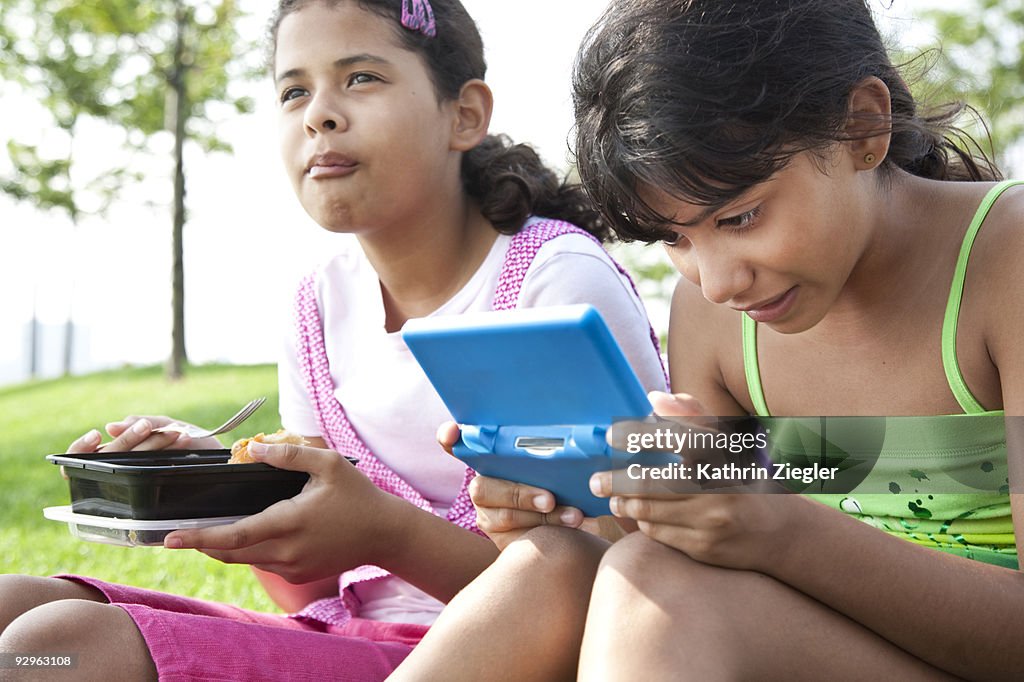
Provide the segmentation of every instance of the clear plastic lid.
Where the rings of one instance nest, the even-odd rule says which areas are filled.
[[[73,512],[70,505],[43,508],[44,518],[67,523],[71,534],[83,540],[94,542],[124,546],[162,546],[164,537],[174,530],[200,528],[229,524],[246,517],[240,516],[197,518],[193,519],[147,520],[123,519],[82,514]]]

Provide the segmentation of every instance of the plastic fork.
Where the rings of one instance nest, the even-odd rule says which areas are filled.
[[[216,435],[232,430],[249,418],[265,401],[266,397],[261,397],[248,403],[222,425],[214,429],[203,429],[192,425],[175,423],[153,429],[151,433],[167,433],[172,432],[184,434],[192,438],[198,439]]]

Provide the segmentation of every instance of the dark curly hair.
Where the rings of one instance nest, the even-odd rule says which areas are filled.
[[[870,120],[863,138],[890,131],[892,141],[880,170],[890,177],[897,168],[918,176],[944,180],[994,180],[1001,174],[976,143],[952,124],[967,105],[959,103],[921,112],[899,70],[890,60],[866,0],[614,0],[584,40],[575,65],[573,81],[577,132],[576,157],[582,182],[614,230],[624,239],[650,242],[671,238],[669,217],[658,215],[638,193],[646,186],[660,188],[685,201],[704,206],[722,206],[781,170],[796,154],[806,151],[822,153],[838,142],[852,140],[847,128],[849,95],[858,82],[877,76],[890,90],[892,114]]]
[[[515,144],[505,135],[488,135],[478,146],[463,155],[461,171],[465,192],[478,202],[485,217],[503,234],[516,234],[531,214],[568,221],[586,230],[603,241],[610,237],[611,232],[581,186],[558,177],[554,171],[546,167],[533,148],[525,144]],[[486,72],[482,40],[476,25],[459,0],[431,0],[437,30],[436,37],[430,37],[403,27],[400,22],[402,0],[281,0],[268,28],[269,64],[273,64],[279,25],[284,18],[308,5],[318,2],[331,6],[347,1],[355,2],[362,8],[392,20],[396,35],[405,48],[420,55],[428,68],[439,102],[457,98],[464,83],[472,79],[483,79]]]

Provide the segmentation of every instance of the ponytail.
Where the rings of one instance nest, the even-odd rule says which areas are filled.
[[[979,181],[993,181],[1002,179],[1002,174],[975,139],[953,124],[965,111],[981,121],[981,116],[974,108],[962,102],[956,102],[933,108],[927,114],[921,114],[905,82],[898,74],[894,67],[891,71],[880,75],[891,93],[891,134],[890,145],[886,160],[905,171],[919,177],[938,180]]]
[[[514,144],[506,135],[488,135],[479,145],[463,155],[461,172],[463,184],[467,194],[479,202],[482,213],[502,234],[514,234],[519,231],[528,217],[534,215],[567,221],[576,225],[603,241],[610,237],[610,231],[582,188],[578,185],[558,178],[555,172],[545,166],[533,148],[525,144]]]

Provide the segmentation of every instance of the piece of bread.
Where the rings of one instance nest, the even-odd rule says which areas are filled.
[[[248,452],[248,444],[253,441],[268,444],[286,444],[307,445],[308,441],[302,436],[279,428],[277,432],[268,435],[260,433],[250,438],[239,439],[231,446],[231,456],[227,464],[251,463],[256,462]]]

